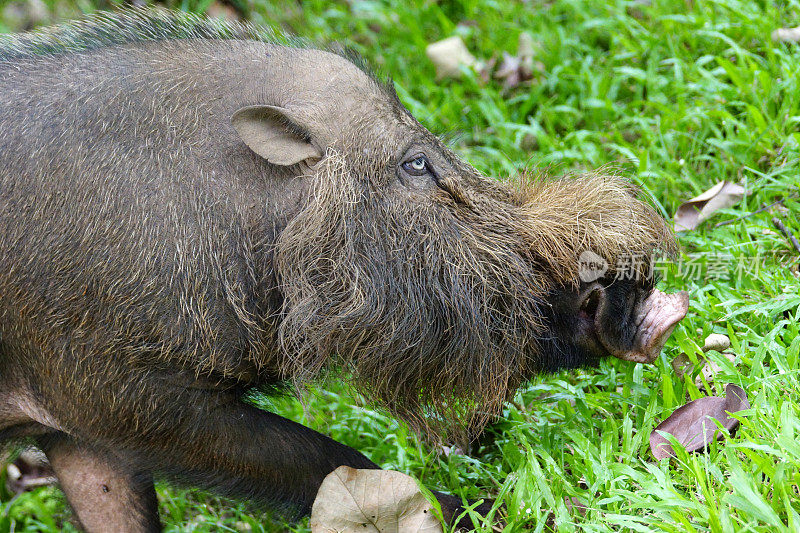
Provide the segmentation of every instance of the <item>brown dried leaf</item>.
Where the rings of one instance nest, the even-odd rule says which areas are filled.
[[[659,431],[671,434],[689,452],[695,452],[703,450],[711,441],[721,439],[724,434],[718,430],[717,425],[712,419],[718,420],[725,429],[732,433],[738,428],[739,421],[727,415],[750,407],[745,391],[740,386],[729,384],[725,388],[726,394],[725,398],[713,397],[700,398],[680,407],[654,429],[650,436],[650,448],[656,459],[676,456],[669,442]]]
[[[43,486],[55,485],[57,481],[54,473],[43,453],[34,448],[27,448],[21,452],[19,456],[14,462],[10,463],[6,466],[6,489],[13,494],[19,494]]]
[[[353,532],[374,533],[442,533],[441,523],[434,515],[432,507],[420,490],[414,479],[400,472],[383,470],[354,469],[347,466],[340,466],[323,480],[312,507],[310,526],[313,533]]]
[[[436,69],[436,74],[437,80],[450,77],[451,78],[459,77],[461,73],[460,66],[472,67],[476,65],[476,58],[471,54],[462,40],[460,36],[454,36],[428,45],[426,49],[426,54],[433,63]]]
[[[703,380],[709,383],[715,380],[716,376],[721,372],[722,367],[713,360],[707,356],[697,356],[697,365],[694,365],[686,354],[681,354],[672,361],[672,368],[678,376],[682,378],[684,374],[691,374],[696,367],[702,367],[701,372],[695,380],[695,385],[699,388],[703,386]],[[735,363],[736,355],[729,352],[721,352],[720,355],[732,363]]]
[[[522,32],[519,36],[518,49],[516,57],[503,51],[503,58],[501,63],[494,74],[494,78],[503,80],[504,87],[508,89],[516,87],[521,83],[532,79],[536,71],[543,71],[544,65],[539,62],[534,62],[535,44],[530,34],[526,32]]]
[[[206,14],[209,18],[222,20],[228,22],[238,22],[242,20],[238,12],[232,6],[224,4],[218,1],[215,1],[210,4],[206,10]]]
[[[506,88],[512,88],[518,86],[522,80],[521,69],[521,60],[519,57],[510,55],[506,52],[503,52],[503,59],[498,68],[495,72],[494,77],[498,79],[502,79],[503,83]]]
[[[721,181],[705,192],[683,203],[678,209],[675,216],[675,231],[688,231],[696,229],[703,222],[709,218],[716,211],[733,206],[739,202],[745,193],[745,189],[739,184],[726,181]]]
[[[580,515],[581,517],[585,517],[588,511],[588,507],[583,501],[576,497],[565,497],[564,500],[566,506],[569,512],[573,515]]]
[[[683,377],[684,374],[691,373],[693,370],[695,365],[688,356],[684,352],[676,357],[672,360],[671,365],[674,371],[678,377]],[[698,357],[698,363],[701,364],[704,362],[704,358]]]
[[[565,496],[563,500],[569,514],[576,518],[578,516],[585,517],[589,508],[587,506],[583,501],[576,497],[571,497]],[[544,531],[551,533],[558,530],[556,522],[556,514],[553,512],[549,512],[547,516]]]
[[[441,445],[440,448],[442,452],[445,456],[449,456],[453,455],[460,456],[466,455],[465,454],[464,450],[460,447],[456,445],[451,446],[445,445]]]
[[[695,366],[702,366],[702,373],[709,382],[721,369],[716,363],[710,360],[708,356],[697,356],[697,365],[685,354],[679,354],[671,363],[673,369],[680,378],[685,374],[693,372]],[[728,336],[721,334],[710,334],[705,338],[702,350],[705,353],[711,351],[717,351],[731,363],[735,362],[735,354],[724,351],[730,348],[731,343]],[[699,387],[702,382],[699,375],[696,381]]]

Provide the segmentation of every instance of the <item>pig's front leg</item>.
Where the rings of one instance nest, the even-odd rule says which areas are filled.
[[[133,462],[121,455],[79,442],[60,432],[37,439],[40,448],[44,451],[73,510],[80,527],[88,532],[112,531],[122,533],[157,532],[161,530],[158,512],[158,506],[151,473],[134,466]]]
[[[86,413],[79,442],[63,436],[40,443],[51,462],[68,498],[86,531],[106,531],[104,524],[113,524],[118,531],[152,531],[158,528],[155,499],[149,474],[162,475],[178,483],[204,488],[224,495],[293,511],[297,516],[308,514],[323,478],[341,465],[362,469],[380,468],[359,452],[300,424],[242,402],[227,394],[188,388],[163,389],[163,383],[153,384],[144,379],[139,393],[151,400],[119,405],[118,420],[138,421],[138,424],[102,422],[91,415],[92,398],[71,397],[76,403],[87,402],[86,406],[74,405],[72,411]],[[460,510],[460,498],[437,493],[445,519],[449,522]],[[101,449],[113,449],[113,454],[102,453]],[[88,443],[103,442],[102,448]]]

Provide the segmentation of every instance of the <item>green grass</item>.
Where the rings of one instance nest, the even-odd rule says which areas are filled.
[[[406,3],[399,0],[285,3],[256,1],[250,18],[320,42],[349,44],[395,81],[402,100],[434,132],[457,132],[455,150],[490,175],[507,175],[528,167],[548,167],[555,173],[580,171],[611,163],[650,193],[665,216],[671,217],[680,203],[724,179],[742,182],[749,192],[740,204],[717,215],[699,230],[679,237],[685,256],[663,281],[665,289],[691,291],[691,309],[654,365],[644,366],[606,360],[599,369],[538,377],[507,406],[504,419],[492,426],[469,455],[439,456],[395,420],[372,410],[335,383],[312,391],[304,408],[292,399],[274,401],[277,411],[357,448],[382,466],[410,473],[431,487],[472,498],[501,496],[509,514],[507,531],[545,531],[550,516],[557,531],[800,531],[800,414],[797,253],[771,223],[777,214],[796,235],[800,235],[798,188],[800,181],[800,45],[773,43],[769,34],[778,27],[800,25],[800,2],[700,0],[510,2],[499,0]],[[706,453],[656,462],[648,450],[648,436],[654,426],[685,401],[721,391],[729,381],[746,389],[753,407],[737,415],[742,425],[736,436],[711,447]],[[438,82],[424,52],[426,44],[458,33],[478,58],[515,51],[521,30],[533,35],[544,70],[531,85],[505,91],[498,82],[482,83],[477,75]],[[169,531],[284,531],[289,527],[278,519],[201,493],[160,487],[162,514]],[[59,531],[67,511],[56,489],[43,489],[0,505],[0,531]],[[730,335],[736,363],[711,355],[723,367],[714,382],[695,385],[696,374],[679,379],[669,365],[680,352],[696,358],[707,334],[714,332]],[[45,0],[49,10],[71,17],[98,5],[89,0],[74,3]],[[784,206],[720,226],[716,223],[744,215],[784,197]],[[694,263],[722,266],[721,279],[686,268]],[[568,511],[563,499],[576,496],[588,507],[584,516]],[[171,5],[203,10],[209,2],[186,0]]]

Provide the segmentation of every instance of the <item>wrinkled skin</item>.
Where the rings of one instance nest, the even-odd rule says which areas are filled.
[[[378,468],[369,458],[320,434],[242,401],[251,389],[274,391],[336,369],[350,370],[355,388],[415,426],[433,430],[476,431],[520,384],[537,372],[591,365],[609,355],[643,363],[654,359],[688,306],[686,294],[666,295],[654,290],[645,260],[632,280],[616,280],[615,266],[626,256],[673,250],[674,242],[664,222],[619,178],[596,173],[558,180],[524,177],[507,184],[480,175],[413,119],[389,88],[338,55],[259,42],[254,28],[219,29],[186,17],[132,12],[42,37],[21,36],[0,47],[0,261],[0,440],[33,438],[46,453],[85,530],[147,531],[159,529],[151,478],[158,476],[302,513],[308,512],[322,478],[337,467]],[[585,284],[579,279],[578,255],[591,249],[611,266],[603,278]],[[437,493],[448,520],[457,510],[460,500]]]

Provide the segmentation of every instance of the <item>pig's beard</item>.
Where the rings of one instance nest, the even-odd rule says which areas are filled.
[[[474,431],[499,412],[503,402],[526,379],[541,368],[553,368],[552,360],[563,354],[540,353],[543,346],[553,347],[547,325],[542,323],[548,292],[578,280],[578,255],[585,249],[598,251],[613,267],[619,254],[651,252],[655,248],[669,249],[672,241],[664,222],[645,204],[633,198],[627,185],[617,178],[594,174],[571,180],[527,181],[516,187],[485,180],[442,183],[443,190],[415,201],[349,176],[343,158],[330,152],[312,177],[314,188],[309,206],[290,222],[277,243],[276,265],[285,305],[279,333],[284,355],[282,372],[287,378],[302,381],[316,377],[327,368],[350,370],[356,389],[418,428],[429,430]]]
[[[283,321],[279,332],[285,355],[284,374],[295,379],[311,379],[327,368],[343,368],[351,372],[357,390],[417,427],[438,432],[476,429],[498,412],[503,402],[536,368],[536,338],[543,330],[538,309],[542,297],[541,276],[503,241],[488,242],[437,203],[401,203],[375,191],[365,193],[364,185],[341,177],[341,173],[329,172],[325,179],[317,179],[313,203],[286,228],[278,244],[276,260],[280,286],[285,298]]]

